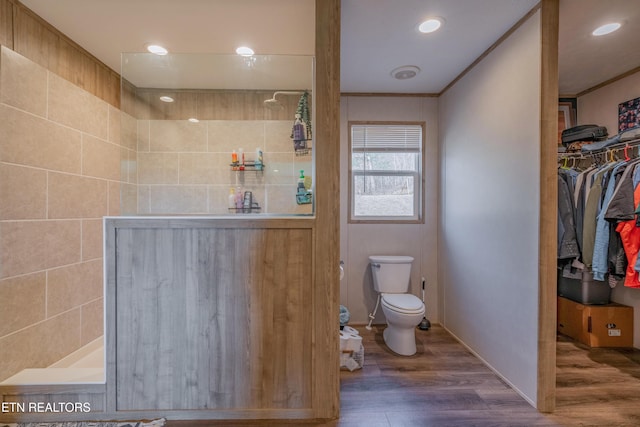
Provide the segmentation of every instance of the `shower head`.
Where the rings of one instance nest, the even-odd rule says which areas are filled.
[[[279,110],[284,108],[282,104],[274,97],[275,98],[268,99],[264,101],[264,106],[269,109],[275,110]]]
[[[275,110],[282,109],[285,107],[276,99],[276,95],[301,95],[305,92],[297,91],[276,91],[271,99],[264,100],[264,107]]]

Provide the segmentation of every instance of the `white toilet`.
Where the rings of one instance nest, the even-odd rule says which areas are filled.
[[[400,355],[409,356],[416,353],[415,334],[415,328],[421,321],[425,313],[424,303],[416,296],[408,293],[410,281],[411,266],[413,258],[409,256],[369,256],[373,279],[374,289],[381,294],[381,305],[388,325],[383,333],[384,341],[391,350]]]

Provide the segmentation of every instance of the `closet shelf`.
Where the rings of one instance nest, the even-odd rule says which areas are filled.
[[[625,148],[626,147],[635,147],[640,146],[640,138],[622,142],[618,142],[602,148],[600,149],[589,151],[567,152],[560,151],[557,153],[559,158],[570,157],[580,157],[597,155],[611,151],[617,151]]]

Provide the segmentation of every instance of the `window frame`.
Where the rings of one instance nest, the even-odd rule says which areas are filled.
[[[348,134],[348,192],[347,223],[356,224],[424,224],[425,182],[425,155],[426,123],[419,121],[349,121],[347,130]],[[355,216],[354,212],[355,208],[355,193],[354,188],[356,176],[363,176],[362,173],[354,172],[353,167],[353,150],[352,135],[354,126],[421,126],[421,143],[419,157],[418,161],[419,171],[415,172],[401,171],[369,171],[369,175],[388,176],[414,176],[414,215],[410,217],[398,216]]]

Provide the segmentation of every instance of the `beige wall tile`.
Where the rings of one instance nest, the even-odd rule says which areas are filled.
[[[134,215],[138,213],[138,189],[136,185],[130,184],[121,184],[120,189],[120,211],[119,215]]]
[[[0,280],[0,311],[0,338],[35,323],[44,320],[45,316],[45,298],[46,276],[44,272],[2,280]]]
[[[208,129],[208,151],[213,152],[221,152],[230,153],[234,150],[243,149],[248,159],[255,159],[255,152],[258,147],[264,149],[265,145],[264,134],[264,121],[235,120],[217,120],[206,122]]]
[[[70,265],[47,271],[47,317],[51,317],[73,308],[87,303],[103,296],[103,276],[102,259],[98,259],[82,263]]]
[[[47,171],[30,168],[0,163],[0,220],[35,219],[46,219]]]
[[[312,168],[313,164],[310,156],[294,156],[294,162],[293,166],[295,170],[298,174],[300,170],[304,170],[304,175],[313,177],[313,172]]]
[[[179,167],[180,161],[178,153],[141,153],[137,154],[137,166],[138,170],[137,179],[139,184],[179,184]]]
[[[293,142],[290,137],[293,124],[293,120],[291,121],[265,121],[265,152],[293,152]]]
[[[81,311],[82,320],[81,321],[81,345],[85,345],[96,339],[104,334],[103,328],[104,322],[104,302],[103,297],[82,306]]]
[[[142,215],[143,214],[148,214],[152,213],[151,208],[151,199],[150,201],[151,193],[151,186],[145,185],[139,185],[137,193],[137,213]]]
[[[228,206],[228,199],[230,186],[222,185],[214,185],[208,187],[209,200],[208,213],[213,214],[230,214],[235,212],[229,211]]]
[[[121,148],[117,145],[91,136],[87,134],[83,134],[82,139],[82,175],[113,180],[120,180],[120,166]]]
[[[133,184],[137,183],[137,166],[137,153],[133,150],[131,150],[125,147],[120,147],[120,181]]]
[[[179,121],[150,121],[150,152],[207,152],[207,129],[206,122],[192,123],[185,120]]]
[[[119,109],[116,108],[109,104],[107,105],[108,111],[108,141],[118,145],[122,145],[122,129],[124,125],[123,121],[123,117],[126,114],[121,114]]]
[[[6,106],[0,105],[0,155],[0,161],[38,167],[46,169],[74,173],[80,173],[81,161],[81,133],[32,115]]]
[[[81,257],[82,261],[86,261],[104,257],[103,256],[103,223],[101,219],[88,219],[86,220],[82,220],[82,255]]]
[[[208,194],[206,186],[162,186],[150,186],[150,213],[159,214],[193,214],[206,213],[208,204]]]
[[[120,144],[124,147],[128,148],[132,150],[137,150],[137,139],[138,123],[136,119],[130,115],[123,112],[117,112],[120,116]]]
[[[227,185],[235,183],[236,172],[231,170],[230,163],[231,160],[229,155],[225,153],[200,153],[196,154],[186,153],[180,154],[180,165],[179,184],[204,184]]]
[[[148,93],[142,93],[136,92],[135,97],[134,103],[133,116],[141,120],[149,120],[152,115],[150,101],[151,95]]]
[[[0,360],[4,361],[0,365],[0,382],[25,368],[35,368],[46,367],[66,356],[80,347],[80,308],[62,314],[0,339]]]
[[[81,222],[76,220],[67,221],[12,221],[0,222],[0,272],[0,278],[10,277],[35,272],[54,267],[79,262],[81,253],[80,247],[81,243]]]
[[[151,122],[148,120],[137,120],[137,152],[150,152],[150,126]]]
[[[296,214],[308,214],[312,213],[312,204],[298,205],[296,201],[296,197],[297,185],[265,185],[266,199],[266,213],[271,213],[275,214],[279,213]]]
[[[296,184],[299,176],[299,170],[294,170],[294,153],[267,153],[264,155],[265,169],[264,173],[265,177],[265,182],[268,184]]]
[[[1,46],[0,71],[0,102],[4,103],[40,116],[45,117],[47,109],[47,70],[28,59],[6,47]]]
[[[107,182],[103,180],[83,177],[52,172],[49,176],[48,214],[50,219],[81,218],[99,218],[107,214],[108,199]]]
[[[119,182],[110,181],[108,184],[108,216],[116,216],[120,215],[122,211],[121,200],[121,194],[122,192],[121,187],[123,184]]]
[[[49,77],[48,110],[48,116],[50,120],[84,132],[96,137],[106,140],[108,139],[108,112],[109,104],[101,100],[93,95],[74,85],[70,82],[50,72]]]

